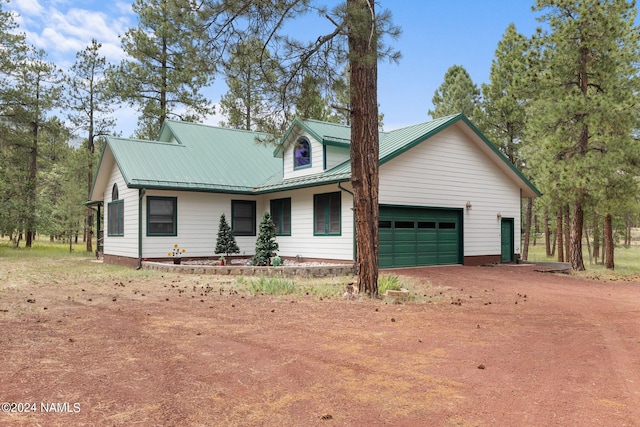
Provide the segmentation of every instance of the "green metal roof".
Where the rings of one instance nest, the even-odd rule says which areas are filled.
[[[283,163],[280,157],[286,140],[294,132],[304,130],[321,143],[348,147],[350,139],[350,127],[342,125],[311,120],[295,119],[287,131],[275,153],[271,147],[258,143],[258,139],[269,137],[266,134],[167,120],[161,130],[159,141],[147,141],[109,137],[106,147],[111,150],[128,186],[136,188],[149,188],[254,194],[258,194],[346,181],[350,180],[351,168],[348,160],[328,170],[319,173],[287,179],[283,179]],[[479,131],[464,115],[458,114],[388,132],[380,132],[380,165],[387,162],[448,127],[460,121],[466,123],[479,144],[488,152],[497,155],[502,168],[521,180],[529,196],[541,194],[533,184],[490,142]]]
[[[269,179],[281,169],[281,160],[273,157],[271,148],[257,143],[257,139],[265,134],[166,120],[162,133],[169,129],[176,142],[145,141],[117,138],[109,138],[107,142],[128,186],[140,188],[152,188],[251,193],[255,187]]]

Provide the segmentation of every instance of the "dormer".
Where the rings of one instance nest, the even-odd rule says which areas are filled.
[[[281,140],[280,144],[273,155],[283,159],[283,175],[285,179],[321,173],[349,160],[349,146],[350,128],[342,125],[311,120],[295,119]]]

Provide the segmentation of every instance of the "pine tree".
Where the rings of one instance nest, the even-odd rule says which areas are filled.
[[[638,73],[640,33],[634,23],[637,15],[635,4],[622,0],[612,0],[604,2],[570,2],[562,0],[538,0],[533,10],[543,12],[540,21],[548,23],[548,31],[541,30],[533,37],[531,84],[536,90],[536,98],[527,113],[527,125],[531,134],[530,143],[535,143],[527,160],[539,171],[537,178],[543,193],[554,195],[558,202],[572,207],[568,258],[574,270],[585,270],[582,249],[584,214],[600,203],[604,214],[611,213],[621,201],[613,190],[608,187],[622,178],[630,183],[637,174],[637,144],[630,138],[638,120]],[[628,192],[620,192],[624,197],[628,197]]]
[[[434,110],[429,110],[428,113],[434,119],[454,114],[462,113],[472,120],[478,106],[480,95],[480,91],[464,67],[459,65],[454,65],[447,70],[444,77],[444,82],[437,89],[432,99]]]
[[[236,254],[240,252],[239,248],[236,242],[235,238],[227,221],[224,212],[220,218],[215,253],[224,253],[227,257],[231,254]]]
[[[265,212],[259,226],[259,234],[256,243],[256,247],[255,254],[252,260],[254,265],[269,265],[270,258],[274,252],[278,250],[278,243],[275,241],[276,237],[276,229],[269,213]]]
[[[112,101],[108,93],[108,84],[104,78],[107,68],[105,56],[100,56],[99,51],[102,45],[93,39],[90,45],[76,54],[76,60],[65,80],[67,84],[66,105],[70,110],[69,118],[77,129],[86,132],[87,164],[86,180],[87,196],[91,191],[93,180],[95,156],[95,140],[100,136],[108,135],[114,126]],[[86,252],[92,252],[92,226],[93,209],[89,206],[86,210],[87,223],[86,234]]]
[[[130,29],[122,36],[122,48],[129,57],[109,73],[111,88],[122,100],[138,108],[141,114],[136,133],[136,137],[155,139],[158,135],[161,125],[167,117],[192,122],[200,120],[213,112],[212,103],[199,92],[212,83],[216,66],[208,51],[208,43],[203,30],[205,26],[197,4],[192,0],[134,0],[133,10],[138,16],[138,26]]]
[[[275,79],[274,73],[277,68],[277,63],[270,58],[269,51],[265,49],[261,55],[256,55],[256,52],[262,52],[262,42],[254,37],[250,37],[246,40],[243,40],[231,49],[230,57],[224,64],[225,80],[229,89],[220,102],[221,112],[227,119],[219,124],[237,129],[265,131],[273,127],[273,118],[268,103],[269,90]]]
[[[482,114],[477,115],[475,123],[481,130],[509,159],[515,166],[521,169],[525,163],[521,161],[521,154],[518,149],[522,146],[525,123],[525,110],[527,98],[525,79],[526,75],[526,38],[518,33],[514,24],[510,24],[498,44],[491,67],[489,84],[482,84]]]

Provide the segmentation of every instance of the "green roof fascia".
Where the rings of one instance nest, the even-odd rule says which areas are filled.
[[[162,190],[181,191],[196,192],[219,193],[239,194],[250,195],[255,194],[253,188],[245,187],[239,187],[215,185],[199,184],[177,183],[142,181],[135,180],[137,181],[127,186],[131,188]]]
[[[474,125],[470,121],[465,115],[461,113],[443,118],[441,123],[412,141],[380,158],[379,163],[381,165],[404,153],[422,142],[461,120],[470,127],[472,131],[478,135],[481,139],[500,159],[506,163],[509,167],[536,195],[541,196],[542,194],[528,178],[511,163],[505,155],[497,149],[497,147],[487,139],[485,135]],[[391,136],[394,131],[386,133]]]
[[[334,137],[327,137],[322,140],[323,145],[327,145],[336,147],[345,148],[350,148],[350,141],[346,140],[344,140]]]

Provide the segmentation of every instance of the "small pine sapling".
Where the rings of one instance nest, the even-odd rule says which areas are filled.
[[[240,252],[239,248],[236,242],[235,238],[227,221],[224,212],[220,218],[216,245],[215,252],[216,254],[221,253],[225,254],[227,257],[231,254],[236,254]]]
[[[259,234],[256,243],[256,247],[255,254],[252,260],[253,265],[270,265],[270,259],[278,249],[278,243],[275,241],[276,237],[276,229],[269,213],[265,212],[259,226]]]

